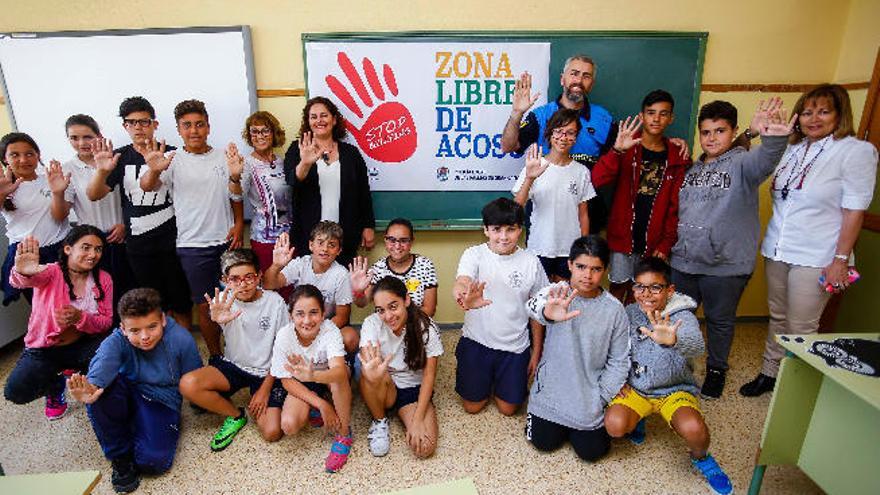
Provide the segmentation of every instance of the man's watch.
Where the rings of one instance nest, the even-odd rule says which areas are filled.
[[[743,133],[744,136],[750,141],[757,137],[757,134],[753,134],[750,128],[747,128]]]

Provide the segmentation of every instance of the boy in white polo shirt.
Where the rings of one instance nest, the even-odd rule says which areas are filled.
[[[460,259],[453,294],[456,301],[466,313],[462,336],[457,346],[456,392],[462,397],[464,409],[471,414],[483,410],[494,393],[496,406],[502,414],[513,415],[526,398],[528,378],[539,362],[543,341],[543,327],[529,319],[524,303],[550,282],[537,256],[518,247],[517,243],[522,232],[524,212],[522,207],[509,198],[499,198],[486,205],[482,211],[484,230],[489,242],[468,248]],[[531,325],[532,341],[530,346],[529,331]]]
[[[243,211],[240,182],[241,164],[235,160],[228,161],[222,150],[211,147],[207,142],[210,126],[204,103],[197,100],[185,100],[174,107],[177,130],[184,142],[183,151],[164,155],[164,144],[150,143],[151,149],[145,158],[150,169],[139,179],[143,191],[153,191],[165,184],[174,199],[173,206],[177,221],[177,252],[189,283],[191,298],[198,307],[200,327],[213,362],[222,354],[219,326],[210,319],[209,307],[202,296],[213,291],[220,279],[220,255],[229,248],[240,247],[243,231]]]

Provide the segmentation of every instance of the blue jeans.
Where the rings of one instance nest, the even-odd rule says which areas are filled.
[[[113,383],[107,387],[96,402],[87,406],[88,415],[105,456],[110,461],[133,453],[134,461],[142,473],[157,474],[167,471],[172,465],[179,437],[181,416],[179,410],[173,410],[159,402],[150,400],[141,395],[133,384],[121,376],[117,376]]]
[[[50,393],[56,394],[63,389],[63,380],[59,378],[59,373],[66,369],[73,369],[82,372],[86,372],[90,363],[104,337],[85,335],[78,340],[68,345],[43,348],[25,348],[7,380],[4,390],[6,400],[18,404],[25,404]]]
[[[725,276],[695,275],[673,269],[672,279],[677,291],[693,298],[698,305],[702,303],[706,322],[708,355],[706,363],[708,367],[725,370],[729,368],[728,359],[734,335],[736,312],[738,303],[751,275]]]

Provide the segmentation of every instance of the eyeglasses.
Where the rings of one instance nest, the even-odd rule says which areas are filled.
[[[123,119],[123,125],[127,127],[146,127],[150,125],[153,121],[153,119]]]
[[[194,123],[188,121],[184,122],[178,124],[178,126],[185,130],[188,130],[194,127],[198,129],[205,129],[209,124],[205,121],[198,121]]]
[[[227,277],[227,283],[230,285],[238,285],[244,283],[251,284],[255,282],[259,277],[257,273],[249,273],[242,276],[231,276]]]
[[[577,131],[572,130],[566,131],[559,129],[555,129],[552,131],[552,135],[557,138],[563,138],[574,139],[578,135]]]
[[[272,134],[272,130],[269,128],[253,128],[253,127],[249,129],[249,134],[252,136],[268,136]]]
[[[657,295],[661,293],[669,285],[665,284],[654,284],[650,285],[634,284],[632,287],[633,292],[636,294],[642,294],[645,290],[649,290],[652,295]]]
[[[384,238],[385,242],[389,243],[390,244],[400,244],[404,245],[409,244],[412,242],[412,238],[398,238],[391,236],[385,236]]]

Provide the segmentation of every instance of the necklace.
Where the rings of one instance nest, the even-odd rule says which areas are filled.
[[[805,146],[804,154],[798,161],[797,150],[793,151],[786,163],[774,176],[771,186],[771,190],[776,190],[776,182],[778,178],[789,166],[793,158],[794,164],[790,169],[784,185],[780,191],[781,197],[783,201],[787,200],[793,183],[797,180],[798,182],[795,188],[800,191],[807,175],[818,158],[822,153],[830,137],[830,135],[822,140],[819,150],[808,163],[806,160],[809,149],[809,145]]]

